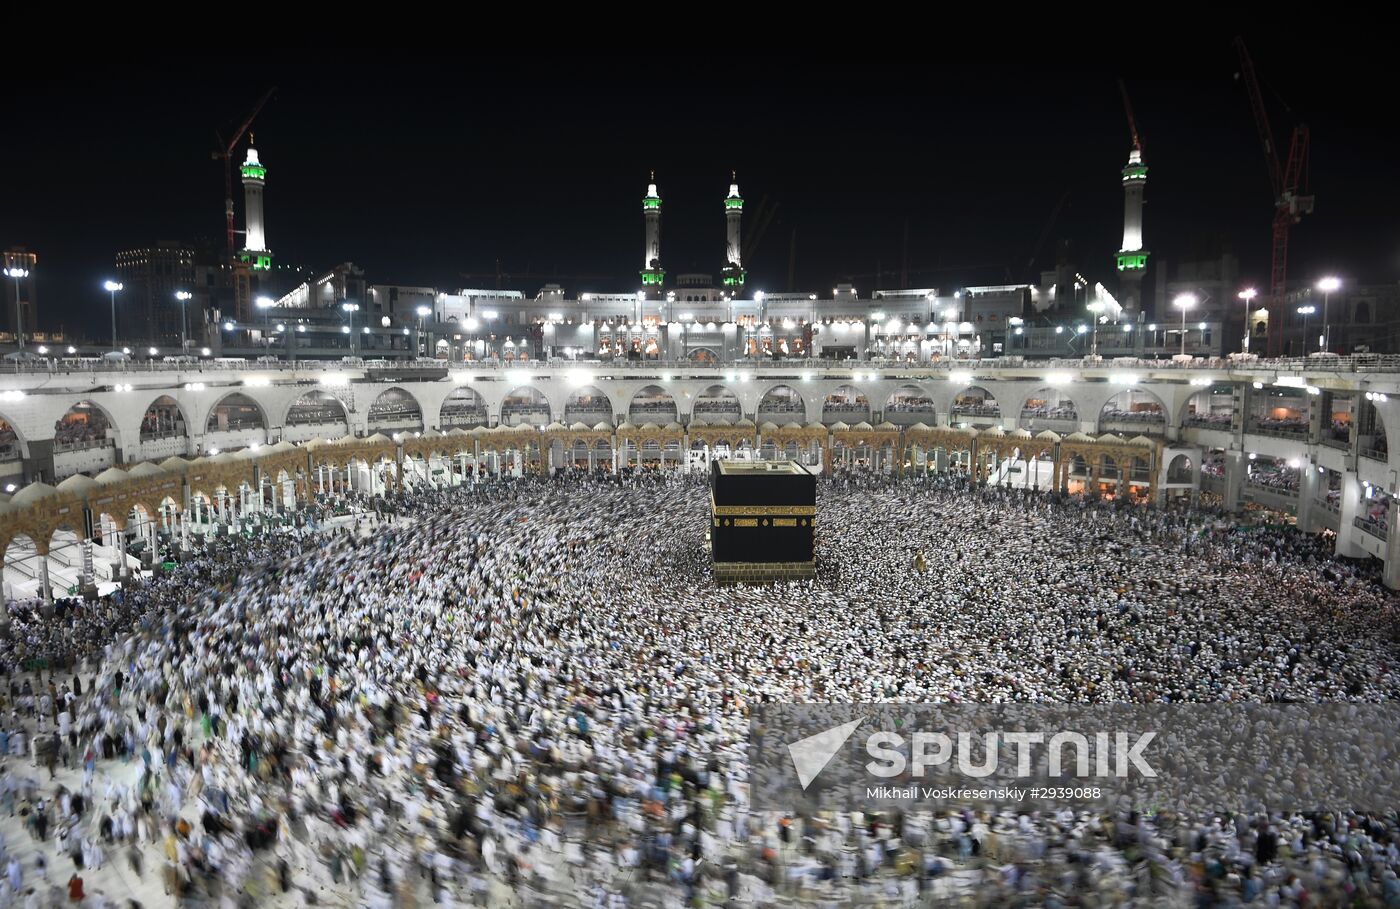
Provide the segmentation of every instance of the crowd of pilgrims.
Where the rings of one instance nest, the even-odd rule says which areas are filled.
[[[483,480],[471,486],[411,491],[331,526],[332,502],[291,533],[211,538],[184,555],[174,572],[46,621],[33,603],[12,608],[0,718],[0,906],[130,906],[135,879],[158,881],[166,905],[282,906],[577,905],[598,907],[807,904],[1026,906],[1400,906],[1400,820],[1328,806],[1328,811],[1265,816],[973,810],[787,815],[750,810],[746,785],[747,710],[761,701],[1143,702],[1381,700],[1397,697],[1396,603],[1368,565],[1330,559],[1326,542],[1279,526],[1240,527],[1204,509],[1160,509],[974,486],[957,475],[906,479],[843,470],[819,486],[818,579],[769,587],[714,587],[703,542],[708,493],[703,479],[653,473]],[[90,658],[63,672],[23,672],[26,653],[59,636],[88,648]]]

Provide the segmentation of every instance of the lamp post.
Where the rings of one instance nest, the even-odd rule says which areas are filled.
[[[357,348],[357,341],[354,328],[354,314],[359,308],[359,304],[351,302],[343,302],[341,305],[342,310],[348,314],[349,322],[350,348],[351,356],[354,356]]]
[[[1303,316],[1303,333],[1302,352],[1306,357],[1307,337],[1308,339],[1307,331],[1308,317],[1316,311],[1316,306],[1309,304],[1307,305],[1299,306],[1296,311]]]
[[[264,348],[264,356],[270,356],[271,333],[270,310],[276,303],[271,297],[261,296],[254,301],[257,308],[264,314],[264,329],[262,333],[262,341]]]
[[[13,279],[15,291],[16,328],[16,338],[17,350],[22,350],[24,346],[24,337],[21,310],[20,287],[20,280],[29,277],[29,270],[18,267],[4,269],[5,274]]]
[[[1238,293],[1238,298],[1244,301],[1244,325],[1242,343],[1242,353],[1247,354],[1249,350],[1251,329],[1249,316],[1252,302],[1257,296],[1258,292],[1255,288],[1248,288]]]
[[[103,285],[111,296],[112,345],[114,352],[117,348],[117,325],[116,320],[115,297],[116,293],[122,290],[124,285],[120,282],[108,280]]]
[[[1317,285],[1318,289],[1322,291],[1324,300],[1323,315],[1323,334],[1320,340],[1320,350],[1330,351],[1330,322],[1328,316],[1328,305],[1330,293],[1339,289],[1341,285],[1341,280],[1333,276],[1328,276],[1320,280]]]
[[[181,317],[181,348],[182,356],[188,353],[186,305],[189,300],[192,299],[193,294],[187,291],[177,291],[175,296],[180,305]]]
[[[420,305],[416,310],[418,320],[415,328],[414,345],[414,355],[415,359],[423,355],[421,339],[424,319],[428,316],[432,314],[432,309],[425,305]]]
[[[1186,341],[1187,335],[1186,320],[1187,312],[1197,304],[1197,298],[1194,294],[1186,293],[1177,296],[1173,301],[1173,305],[1181,310],[1182,314],[1181,341],[1180,356],[1184,358],[1186,354]]]
[[[1102,302],[1096,301],[1091,303],[1087,304],[1086,308],[1093,316],[1093,325],[1091,339],[1091,360],[1098,361],[1097,344],[1097,333],[1100,320],[1107,318],[1099,315],[1105,307]]]

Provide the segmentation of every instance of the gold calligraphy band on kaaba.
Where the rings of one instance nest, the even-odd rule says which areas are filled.
[[[754,506],[724,506],[712,505],[712,514],[722,516],[777,516],[784,517],[807,516],[816,516],[816,506],[786,505]]]

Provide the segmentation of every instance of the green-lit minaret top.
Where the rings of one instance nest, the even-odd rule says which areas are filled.
[[[661,208],[661,202],[655,181],[655,177],[654,172],[651,172],[647,193],[643,201],[644,211],[654,210],[659,211]]]
[[[240,168],[240,172],[243,179],[247,179],[266,180],[266,168],[260,162],[255,148],[249,147],[247,156]]]

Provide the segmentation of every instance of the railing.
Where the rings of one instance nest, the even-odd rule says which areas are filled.
[[[1350,449],[1350,442],[1327,437],[1320,439],[1320,445],[1338,450],[1346,451]]]
[[[1253,424],[1246,426],[1245,433],[1267,437],[1294,440],[1307,437],[1308,431],[1306,427],[1301,427],[1297,429],[1261,428]]]
[[[1277,495],[1286,498],[1297,498],[1299,494],[1298,490],[1285,487],[1274,486],[1257,483],[1246,480],[1242,485],[1249,490]]]
[[[186,438],[186,433],[183,428],[177,429],[172,428],[153,431],[142,431],[140,434],[140,442],[160,441],[169,439]]]
[[[1362,448],[1359,453],[1362,457],[1383,462],[1388,462],[1388,451],[1384,451],[1371,448]]]
[[[64,453],[110,447],[114,447],[115,442],[111,439],[94,439],[90,440],[64,441],[54,441],[54,453]]]
[[[1386,525],[1380,522],[1366,520],[1360,517],[1353,518],[1353,526],[1372,536],[1384,541],[1388,539],[1388,531]]]
[[[730,363],[708,364],[690,360],[654,360],[634,361],[558,360],[449,362],[441,360],[369,360],[350,357],[326,359],[272,360],[240,358],[202,359],[194,363],[171,363],[133,360],[95,363],[54,360],[38,362],[0,361],[0,375],[42,375],[108,372],[122,372],[130,375],[168,373],[209,373],[255,371],[421,370],[436,369],[476,371],[582,369],[610,371],[645,371],[690,369],[786,372],[816,370],[881,370],[929,373],[985,369],[1072,368],[1103,370],[1122,368],[1181,371],[1204,370],[1231,373],[1252,374],[1260,372],[1307,372],[1332,374],[1400,373],[1400,355],[1355,355],[1335,358],[1289,358],[1236,361],[1223,358],[1195,358],[1189,362],[1125,357],[1095,361],[1089,358],[1026,358],[1019,356],[978,359],[944,359],[915,364],[885,363],[870,360],[801,358],[738,360]]]
[[[1183,428],[1200,428],[1221,431],[1231,431],[1233,424],[1233,415],[1225,415],[1223,419],[1197,416],[1186,416],[1183,422]]]
[[[1315,499],[1315,504],[1319,507],[1333,514],[1340,515],[1340,507],[1338,503],[1322,499]]]

